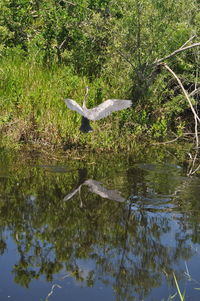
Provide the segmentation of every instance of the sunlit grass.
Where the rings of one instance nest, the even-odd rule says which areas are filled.
[[[181,293],[181,292],[178,282],[176,278],[175,273],[173,273],[173,275],[176,287],[179,297],[181,301],[185,301],[185,290],[184,293]]]
[[[186,296],[185,298],[186,292],[186,288],[183,293],[182,291],[181,293],[181,289],[175,274],[173,271],[173,277],[176,289],[176,292],[172,295],[169,296],[167,300],[168,301],[172,301],[177,296],[179,296],[180,301],[186,301]],[[186,266],[186,272],[184,273],[187,277],[189,282],[190,281],[192,280],[196,282],[197,282],[196,280],[192,279],[190,274],[189,273],[187,266],[187,263]],[[198,288],[197,286],[196,288],[193,289],[195,290],[200,290],[199,286]],[[164,301],[163,298],[162,301]]]
[[[74,144],[86,146],[90,148],[109,149],[113,149],[126,148],[128,143],[132,144],[134,139],[134,134],[131,134],[124,122],[123,133],[121,132],[119,123],[121,118],[124,118],[123,113],[119,112],[105,119],[92,123],[93,132],[85,135],[79,132],[81,117],[76,113],[68,109],[63,101],[64,98],[72,98],[82,105],[82,101],[85,93],[85,86],[89,84],[86,78],[77,76],[71,68],[67,66],[55,66],[49,69],[36,62],[31,62],[17,57],[5,58],[1,61],[0,80],[1,84],[0,101],[1,112],[0,121],[0,131],[2,139],[1,144],[17,143],[21,142],[26,143],[32,142],[42,144],[61,145],[66,144]],[[98,79],[90,84],[90,94],[88,98],[88,105],[92,107],[111,96],[117,98],[116,92],[109,91],[108,87],[105,84],[99,96],[99,85],[103,85],[103,82]]]

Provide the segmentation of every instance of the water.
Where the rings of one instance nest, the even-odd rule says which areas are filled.
[[[185,160],[184,153],[164,149],[145,150],[129,154],[97,154],[77,153],[72,157],[66,153],[61,156],[47,154],[43,155],[19,153],[15,153],[5,150],[0,152],[0,300],[28,301],[97,300],[169,300],[170,296],[174,296],[173,300],[180,300],[175,283],[173,273],[176,277],[181,291],[186,293],[186,300],[200,300],[200,277],[199,267],[200,251],[200,179],[198,175],[188,176],[189,162]]]

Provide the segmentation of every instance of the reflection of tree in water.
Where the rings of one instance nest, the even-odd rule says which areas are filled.
[[[188,258],[191,254],[185,243],[186,237],[182,236],[176,247],[172,248],[167,248],[161,241],[162,235],[170,230],[167,217],[158,216],[148,212],[132,212],[131,209],[124,204],[107,201],[91,196],[85,191],[86,196],[84,208],[80,208],[76,199],[70,203],[65,203],[60,210],[51,204],[50,208],[44,213],[43,226],[41,226],[41,216],[37,219],[38,207],[32,209],[31,216],[23,221],[21,232],[14,226],[15,236],[18,232],[16,242],[20,256],[20,260],[15,266],[13,270],[15,274],[15,281],[27,287],[31,279],[36,279],[42,274],[46,275],[47,280],[51,281],[54,274],[59,272],[64,266],[81,282],[81,269],[78,262],[79,259],[92,259],[96,265],[93,270],[91,269],[86,280],[89,285],[93,285],[96,279],[100,279],[104,282],[107,281],[113,285],[119,300],[129,300],[134,291],[141,296],[147,295],[153,287],[160,285],[163,270],[170,274],[173,265],[183,258]]]
[[[10,190],[7,194],[7,200],[2,201],[0,205],[1,230],[8,229],[12,232],[20,257],[19,261],[13,268],[16,282],[28,287],[31,280],[39,278],[41,275],[45,275],[48,281],[52,280],[55,273],[59,272],[64,268],[79,281],[85,281],[90,287],[98,279],[113,286],[118,300],[129,300],[134,299],[133,294],[138,295],[142,298],[150,292],[152,288],[160,285],[163,272],[171,276],[173,267],[182,259],[187,259],[193,254],[187,244],[188,237],[186,232],[178,233],[185,222],[180,219],[177,231],[175,246],[169,248],[162,238],[171,231],[169,213],[155,212],[141,208],[134,211],[130,203],[126,202],[119,202],[103,199],[96,193],[91,193],[91,186],[83,185],[81,189],[81,197],[85,206],[80,207],[80,197],[77,193],[68,201],[63,201],[64,196],[87,181],[86,175],[80,179],[80,172],[78,178],[65,175],[61,178],[51,177],[45,178],[46,174],[33,170],[30,178],[26,178],[24,184],[17,185],[19,179],[8,179]],[[85,260],[92,260],[94,267],[89,270],[85,279],[79,262],[80,259]],[[30,197],[30,193],[26,187],[35,187],[36,197]],[[0,246],[2,254],[6,247],[4,242]]]

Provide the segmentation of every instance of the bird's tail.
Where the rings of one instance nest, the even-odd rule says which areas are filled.
[[[87,133],[93,131],[93,130],[90,125],[90,121],[86,118],[83,116],[82,117],[80,131],[84,133]]]

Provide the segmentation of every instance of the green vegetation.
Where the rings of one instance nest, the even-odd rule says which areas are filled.
[[[178,293],[180,300],[183,301],[185,300],[185,292],[182,294],[180,290],[179,285],[176,278],[175,274],[173,272],[173,275],[175,283]]]
[[[187,42],[186,46],[198,41],[200,22],[199,2],[195,0],[168,0],[164,1],[158,0],[75,0],[71,1],[61,0],[31,0],[2,0],[0,6],[1,11],[0,24],[0,130],[2,145],[24,143],[32,143],[46,145],[54,145],[81,146],[99,149],[114,149],[131,147],[134,143],[145,139],[162,140],[183,135],[185,131],[193,132],[194,122],[189,105],[176,81],[168,71],[156,62],[180,48]],[[87,84],[91,87],[89,98],[89,106],[97,105],[107,98],[133,99],[133,108],[117,113],[95,124],[93,133],[85,135],[79,133],[80,116],[68,110],[63,102],[63,98],[71,97],[81,103],[84,95],[84,89]],[[188,93],[194,92],[191,98],[194,106],[198,100],[199,75],[199,52],[198,47],[192,47],[160,62],[166,62],[181,80]]]

